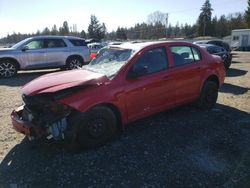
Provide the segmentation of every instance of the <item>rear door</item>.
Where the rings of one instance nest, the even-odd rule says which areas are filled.
[[[173,63],[173,67],[171,69],[171,73],[174,80],[175,89],[176,93],[176,102],[177,104],[187,102],[192,100],[198,97],[200,92],[200,87],[202,83],[202,77],[204,74],[207,66],[204,62],[201,55],[200,51],[196,48],[191,46],[181,45],[172,46],[170,47],[170,51]]]
[[[68,49],[66,44],[63,39],[55,39],[51,38],[53,39],[45,39],[45,46],[47,50],[46,53],[46,67],[56,67],[65,65],[65,63],[67,55]]]

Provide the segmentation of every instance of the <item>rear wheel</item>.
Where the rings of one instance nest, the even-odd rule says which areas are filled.
[[[102,106],[98,106],[93,108],[82,115],[77,117],[78,120],[73,122],[75,123],[69,126],[75,127],[74,128],[74,141],[71,140],[71,146],[77,147],[89,149],[90,148],[95,148],[100,146],[104,144],[108,141],[113,138],[117,131],[117,120],[115,115],[112,110],[106,107]]]
[[[83,61],[80,57],[76,56],[71,56],[73,57],[69,57],[66,63],[67,70],[68,68],[69,70],[81,68],[83,65]]]
[[[228,70],[230,68],[231,64],[231,60],[228,58],[229,59],[225,59],[224,64],[226,70]]]
[[[198,100],[198,107],[204,110],[210,109],[211,108],[215,105],[218,97],[218,87],[216,83],[212,81],[206,81],[204,84]]]
[[[15,76],[17,73],[18,66],[17,68],[17,66],[13,61],[9,60],[4,60],[0,62],[0,77],[9,78]]]

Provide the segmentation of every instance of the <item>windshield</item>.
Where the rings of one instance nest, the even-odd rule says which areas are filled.
[[[104,74],[109,78],[110,78],[114,77],[124,64],[126,64],[129,58],[133,55],[134,51],[130,49],[112,48],[107,47],[102,49],[101,49],[96,58],[91,61],[89,65],[84,66],[83,69],[86,69],[95,72],[99,73]]]
[[[30,39],[28,38],[26,39],[21,41],[12,46],[11,48],[17,49],[18,48],[28,41]]]

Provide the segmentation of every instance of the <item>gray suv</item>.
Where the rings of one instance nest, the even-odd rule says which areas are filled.
[[[0,49],[0,77],[4,77],[6,78],[14,76],[18,70],[25,70],[47,68],[55,68],[59,67],[69,69],[75,69],[81,66],[90,62],[90,52],[84,39],[75,37],[67,36],[38,36],[34,37],[28,38],[16,44],[10,48],[4,48]]]

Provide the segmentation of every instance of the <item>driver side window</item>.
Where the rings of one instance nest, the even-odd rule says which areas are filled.
[[[134,75],[135,73],[134,77],[137,77],[146,75],[154,73],[167,69],[168,65],[168,62],[166,53],[166,49],[163,47],[159,48],[156,48],[145,52],[134,64],[132,68],[129,72],[133,72]]]
[[[26,44],[26,45],[28,48],[29,49],[39,49],[44,48],[44,43],[42,39],[36,39],[38,40],[33,40]]]

